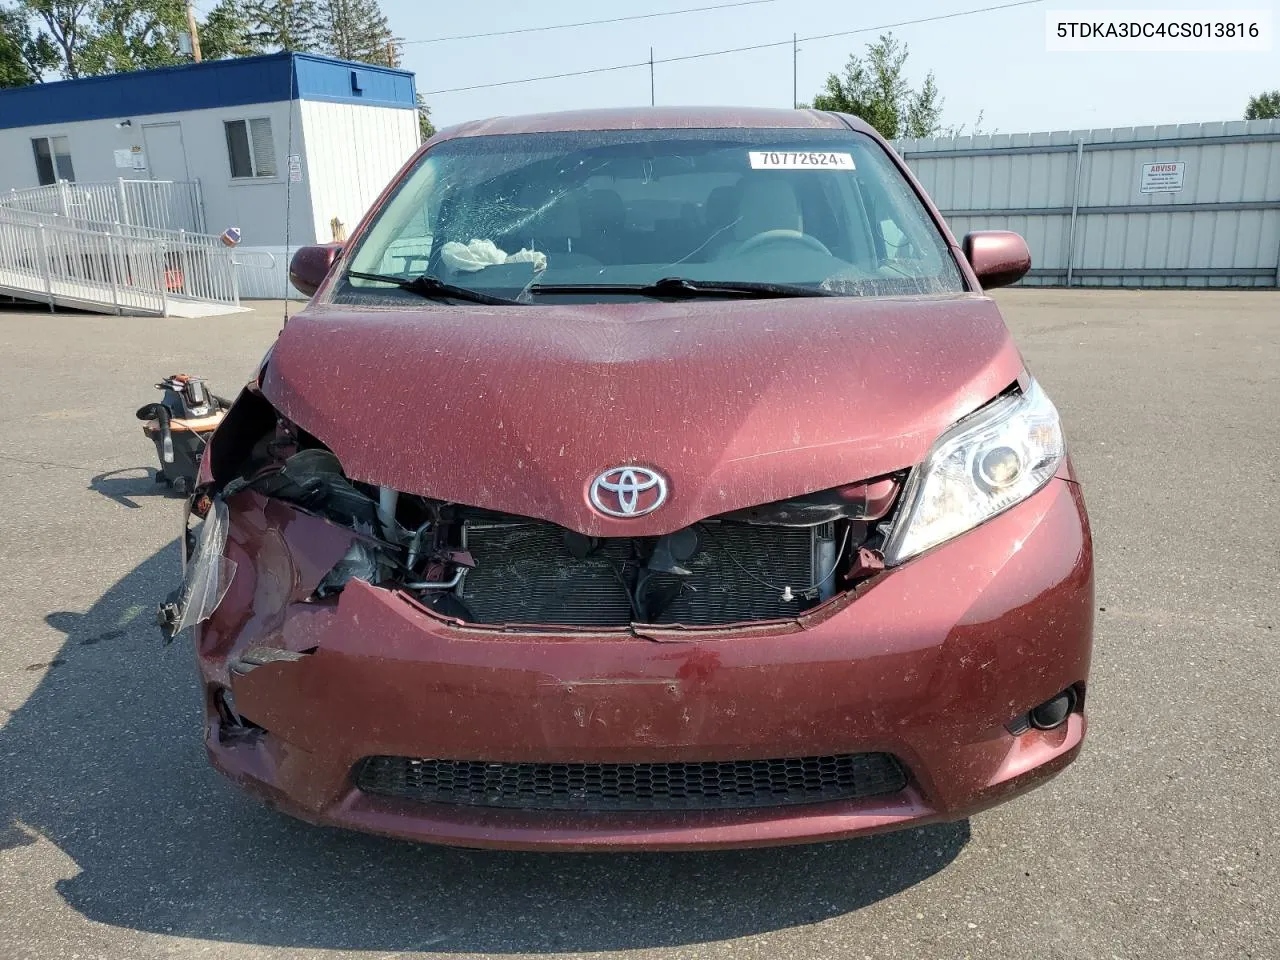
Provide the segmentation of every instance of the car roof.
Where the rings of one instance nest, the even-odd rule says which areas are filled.
[[[575,131],[608,130],[748,128],[773,128],[852,129],[871,134],[871,128],[859,118],[809,109],[781,109],[750,107],[637,107],[557,112],[493,118],[460,124],[441,131],[441,138]]]

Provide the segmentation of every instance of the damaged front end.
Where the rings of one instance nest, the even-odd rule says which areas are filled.
[[[721,514],[660,536],[604,537],[586,535],[549,521],[380,487],[347,478],[337,457],[313,436],[278,413],[253,384],[238,399],[210,447],[210,475],[192,500],[205,520],[179,598],[171,598],[160,619],[169,635],[208,618],[226,593],[238,564],[258,562],[249,543],[225,552],[230,519],[261,531],[270,511],[285,528],[292,522],[279,511],[302,514],[327,526],[326,549],[305,562],[324,565],[296,601],[325,604],[354,579],[397,592],[441,618],[476,629],[631,631],[713,628],[796,619],[880,571],[884,522],[899,497],[901,474]],[[293,582],[274,591],[296,595],[302,580],[292,573]]]
[[[204,701],[204,745],[215,768],[280,809],[313,822],[462,845],[603,846],[727,845],[840,836],[951,817],[1028,788],[1060,770],[1079,750],[1091,611],[1090,552],[1074,485],[1057,483],[1025,510],[1004,513],[972,535],[984,563],[954,563],[940,550],[882,577],[884,529],[905,514],[903,477],[892,475],[677,523],[605,527],[646,536],[589,535],[549,520],[382,487],[348,476],[336,454],[250,386],[237,401],[212,443],[192,511],[203,516],[175,624],[197,623],[194,637]],[[1065,696],[1065,718],[1051,730],[1007,724]]]

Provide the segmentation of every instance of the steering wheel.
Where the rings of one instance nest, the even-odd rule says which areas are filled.
[[[741,255],[771,244],[782,243],[798,243],[828,256],[832,256],[830,250],[817,238],[797,230],[787,229],[774,229],[761,232],[745,240],[733,250],[733,256]]]

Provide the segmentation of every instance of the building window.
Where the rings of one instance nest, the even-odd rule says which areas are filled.
[[[247,120],[224,121],[224,125],[232,179],[273,178],[277,176],[276,158],[270,118],[255,118]]]
[[[39,185],[51,185],[60,180],[74,181],[75,177],[71,158],[68,138],[64,136],[33,138],[32,143]]]

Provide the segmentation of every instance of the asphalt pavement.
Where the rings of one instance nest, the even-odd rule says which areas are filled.
[[[151,482],[154,453],[132,411],[160,395],[151,385],[167,372],[198,372],[224,393],[246,380],[281,325],[281,304],[261,304],[256,312],[194,323],[0,309],[0,958],[323,958],[414,956],[713,958],[1080,958],[1090,960],[1280,958],[1280,292],[1070,291],[1007,290],[998,296],[1030,366],[1060,407],[1094,525],[1098,582],[1097,638],[1089,701],[1092,728],[1080,761],[1046,787],[966,822],[849,842],[756,851],[612,856],[497,853],[434,848],[303,825],[243,797],[205,765],[190,644],[161,645],[151,619],[155,602],[175,583],[180,505]]]

